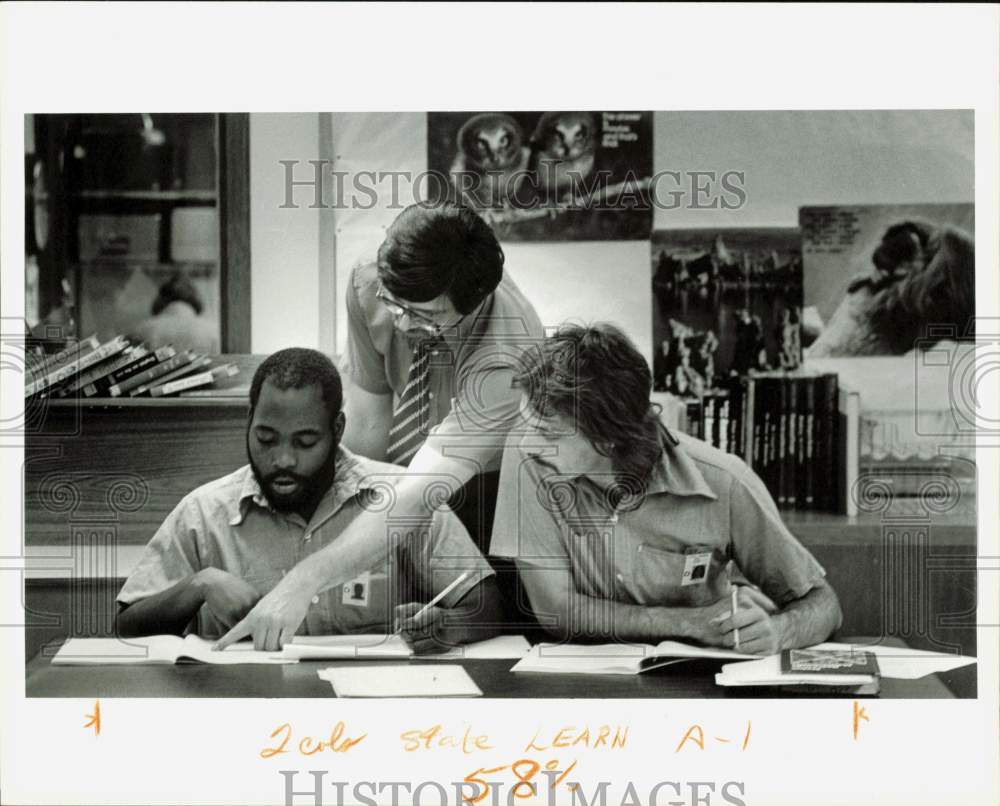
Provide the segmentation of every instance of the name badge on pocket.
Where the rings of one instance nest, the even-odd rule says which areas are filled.
[[[370,573],[366,572],[356,578],[344,583],[342,590],[342,604],[357,607],[368,607],[370,588]]]
[[[681,585],[685,586],[706,584],[708,580],[708,573],[713,553],[712,549],[708,548],[697,547],[686,552],[684,567],[682,574]]]

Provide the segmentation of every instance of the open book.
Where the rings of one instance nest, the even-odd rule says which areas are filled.
[[[413,648],[399,635],[371,634],[312,636],[296,636],[291,643],[284,645],[283,657],[299,660],[328,659],[407,659],[414,656]],[[522,635],[506,635],[455,647],[444,653],[419,656],[421,660],[490,659],[515,659],[523,657],[529,651],[529,644]]]
[[[296,661],[279,653],[254,650],[251,642],[236,643],[221,651],[212,650],[213,642],[191,634],[183,638],[172,635],[162,635],[133,638],[71,638],[66,641],[52,660],[53,665],[112,665],[130,664],[160,665],[180,663],[201,663],[218,665],[291,663]]]
[[[757,657],[724,649],[699,647],[675,641],[664,641],[656,645],[642,644],[613,644],[591,645],[569,644],[538,644],[512,668],[512,672],[537,672],[599,674],[636,674],[689,659],[701,658],[731,660],[747,660]]]

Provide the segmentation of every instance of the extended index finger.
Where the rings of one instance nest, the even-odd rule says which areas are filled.
[[[248,619],[244,618],[231,629],[213,646],[213,650],[221,651],[230,645],[250,635],[252,630],[248,623]]]

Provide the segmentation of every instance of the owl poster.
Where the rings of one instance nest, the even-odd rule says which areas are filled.
[[[440,179],[435,183],[453,197],[473,206],[490,223],[500,240],[514,241],[579,240],[639,240],[649,238],[652,222],[650,185],[653,169],[652,112],[552,111],[546,112],[428,112],[428,171]]]

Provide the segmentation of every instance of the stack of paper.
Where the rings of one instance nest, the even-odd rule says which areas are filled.
[[[317,675],[322,679],[329,681],[338,697],[471,697],[482,696],[482,692],[460,665],[441,665],[415,666],[406,664],[377,666],[359,665],[335,667],[320,670]]]

